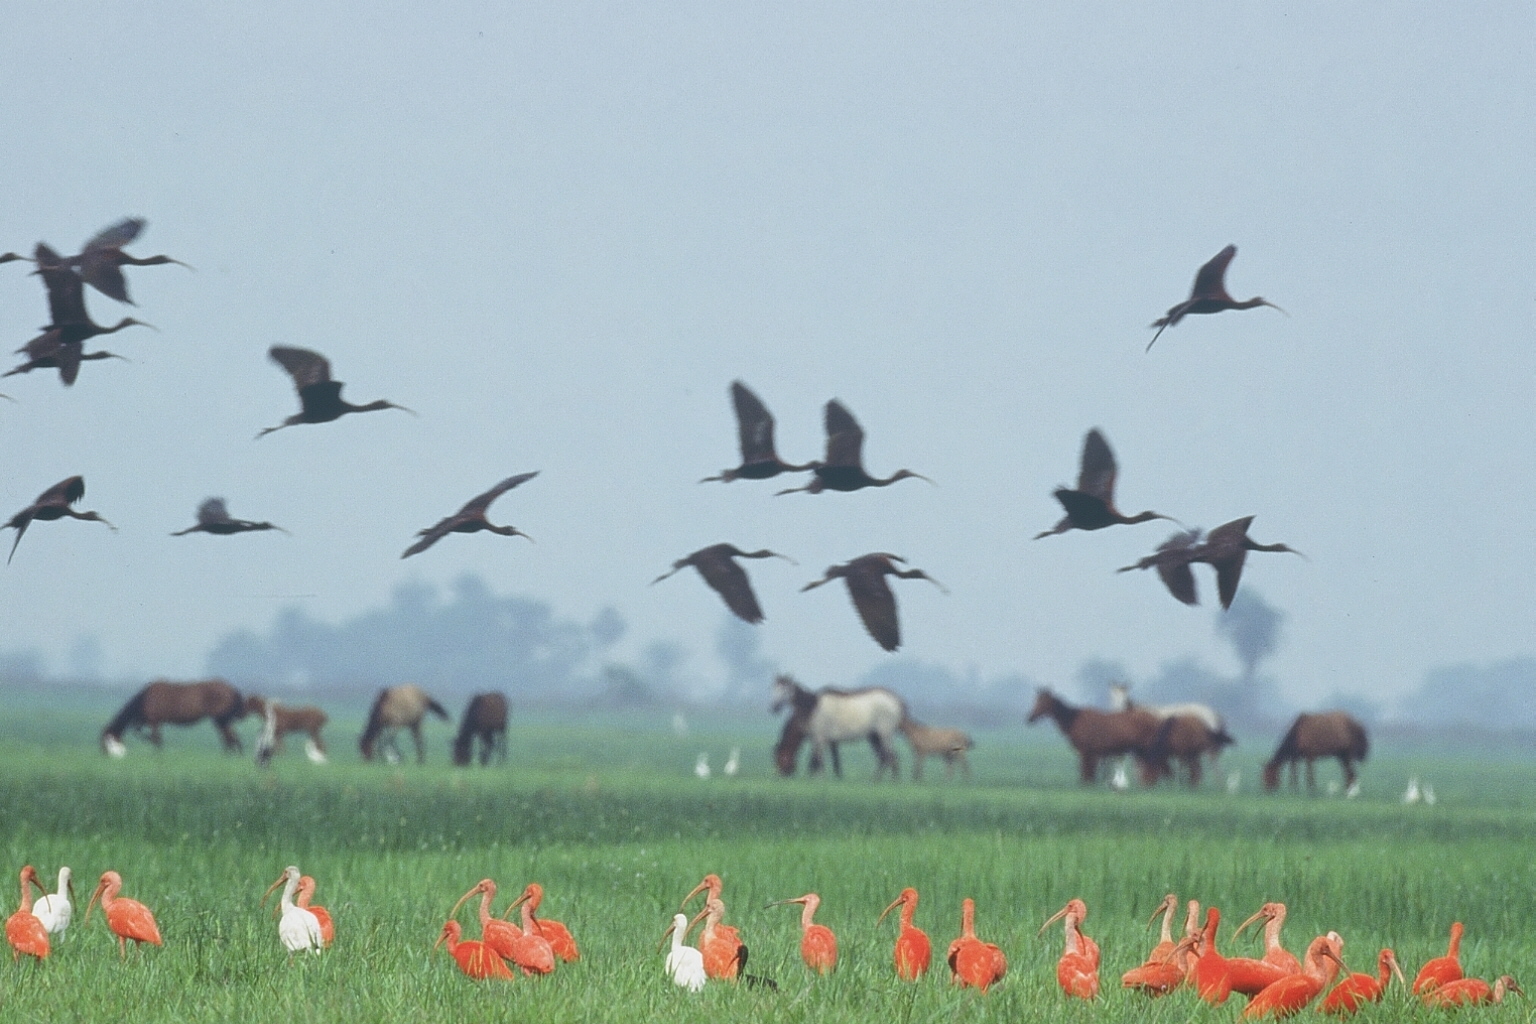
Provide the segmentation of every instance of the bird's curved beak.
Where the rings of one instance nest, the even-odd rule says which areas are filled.
[[[804,897],[775,901],[766,904],[764,910],[775,906],[791,904],[804,904]]]
[[[434,943],[433,950],[435,951],[438,947],[442,945],[445,940],[449,935],[446,929],[440,933],[438,940]]]
[[[657,952],[660,953],[665,946],[668,938],[675,932],[676,921],[669,925],[662,935],[657,947]]]
[[[1267,922],[1273,918],[1273,915],[1262,909],[1243,922],[1233,931],[1233,940],[1248,926],[1260,920]]]
[[[1147,922],[1147,930],[1149,930],[1158,917],[1170,911],[1170,906],[1169,901],[1165,900],[1160,903],[1158,907],[1149,918]]]
[[[1048,927],[1057,921],[1065,917],[1068,913],[1070,909],[1070,904],[1068,904],[1045,921],[1037,932],[1037,935],[1043,934]]]
[[[286,872],[270,885],[261,898],[260,905],[264,907],[267,900],[271,894],[286,882],[287,876]]]
[[[105,884],[98,884],[88,904],[85,914],[82,919],[82,927],[88,922],[91,911],[97,900],[105,890]]]
[[[706,907],[696,914],[690,921],[684,935],[685,940],[694,927],[706,917],[708,913],[708,908],[706,904]]]
[[[503,918],[509,918],[514,910],[526,902],[531,898],[531,893],[525,890],[519,897],[509,904],[503,914]]]
[[[889,905],[882,912],[877,920],[877,927],[889,913],[889,912],[904,903],[903,898],[899,897]]]
[[[681,912],[694,897],[707,889],[706,882],[702,882],[687,894],[678,908]]]
[[[1404,974],[1394,954],[1389,960],[1389,964],[1390,968],[1400,982],[1406,986],[1408,983]]]
[[[460,907],[468,900],[475,895],[483,891],[478,884],[462,896],[450,911],[449,917],[450,919],[455,917]]]

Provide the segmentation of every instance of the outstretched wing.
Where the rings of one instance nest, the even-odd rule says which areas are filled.
[[[505,492],[514,488],[538,475],[538,470],[513,476],[502,481],[489,490],[466,503],[459,512],[459,516],[483,517],[491,504]]]
[[[1113,493],[1117,472],[1115,458],[1104,436],[1097,428],[1092,428],[1085,437],[1082,451],[1077,490],[1100,498],[1107,504],[1113,504]]]
[[[47,292],[51,321],[50,326],[59,326],[71,324],[85,324],[90,322],[83,299],[83,284],[80,277],[65,263],[60,255],[44,243],[37,243],[34,252],[37,272],[43,279]]]
[[[827,402],[824,411],[824,425],[827,436],[825,464],[830,467],[859,467],[861,463],[864,433],[848,409],[835,399]]]
[[[87,242],[82,255],[108,250],[119,249],[135,240],[148,222],[142,218],[129,217],[102,230]]]
[[[728,555],[722,552],[717,555],[696,557],[693,563],[708,585],[720,595],[733,613],[744,621],[753,624],[763,622],[764,616],[752,589],[746,571]]]
[[[744,466],[763,462],[776,461],[774,437],[775,421],[766,407],[754,392],[738,380],[732,382],[731,389],[734,408],[738,423],[739,445]]]
[[[452,527],[462,520],[460,515],[454,515],[444,518],[432,526],[418,532],[420,539],[414,543],[402,553],[401,558],[407,558],[425,551],[452,531]]]
[[[865,570],[847,574],[845,580],[852,600],[868,633],[885,651],[896,651],[900,645],[900,632],[895,597],[882,572]]]
[[[199,525],[207,525],[230,522],[230,518],[224,499],[217,497],[210,497],[199,505],[196,515]]]
[[[1237,252],[1235,245],[1228,245],[1198,270],[1192,289],[1191,298],[1226,297],[1224,277],[1228,267]]]
[[[54,485],[39,495],[33,507],[72,505],[84,496],[85,486],[82,476],[73,476]]]
[[[1214,528],[1207,535],[1205,547],[1211,549],[1243,548],[1247,533],[1254,516],[1246,516]]]
[[[331,369],[328,360],[317,352],[305,349],[279,346],[274,346],[269,349],[269,357],[283,367],[293,380],[296,389],[301,392],[305,389],[318,384],[331,382]]]
[[[1223,609],[1229,608],[1236,594],[1247,555],[1247,531],[1254,516],[1247,516],[1220,526],[1210,531],[1205,544],[1198,550],[1196,560],[1205,561],[1216,570],[1219,596]]]

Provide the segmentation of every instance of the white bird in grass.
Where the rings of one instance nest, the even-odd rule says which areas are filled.
[[[708,753],[702,752],[698,755],[694,769],[694,773],[698,778],[708,780],[711,776],[711,769],[708,760]]]
[[[671,947],[665,959],[665,968],[673,983],[692,992],[701,991],[705,984],[706,978],[702,953],[696,948],[685,945],[683,941],[690,920],[684,913],[674,915],[673,922],[662,936],[663,943],[669,934],[672,938]]]
[[[57,893],[42,896],[34,905],[33,913],[42,923],[46,931],[52,936],[62,937],[71,922],[72,914],[71,896],[73,895],[71,869],[67,867],[60,867]]]
[[[320,765],[328,763],[328,758],[315,742],[313,738],[308,738],[305,742],[305,754],[309,761],[315,764]]]
[[[1236,794],[1240,792],[1241,788],[1241,774],[1240,770],[1234,770],[1228,773],[1226,784],[1226,790],[1228,794]]]
[[[1418,776],[1411,776],[1406,789],[1401,799],[1402,803],[1406,805],[1416,804],[1420,801],[1421,795]]]
[[[278,926],[279,939],[290,954],[307,951],[319,954],[323,946],[323,937],[318,919],[312,912],[296,905],[293,900],[301,877],[300,869],[296,866],[288,866],[280,878],[269,887],[262,899],[263,905],[268,895],[280,885],[284,886],[280,902],[281,915]]]
[[[740,747],[732,747],[728,758],[722,770],[724,775],[728,777],[735,777],[739,772]]]
[[[1112,789],[1119,791],[1125,791],[1129,786],[1129,780],[1126,768],[1123,761],[1116,765],[1110,784]]]
[[[113,736],[108,735],[103,737],[103,745],[105,750],[109,756],[115,759],[119,759],[125,756],[127,752],[126,745],[120,740]]]
[[[1436,796],[1433,786],[1427,783],[1423,787],[1423,799],[1426,805],[1431,806],[1435,805],[1436,801]]]

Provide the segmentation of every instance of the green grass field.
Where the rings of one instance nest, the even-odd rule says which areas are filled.
[[[448,725],[432,724],[427,767],[364,765],[355,756],[356,717],[333,720],[327,732],[334,763],[317,768],[291,748],[268,772],[216,751],[211,727],[169,731],[163,754],[133,739],[126,760],[103,758],[94,740],[120,695],[60,705],[0,690],[0,848],[8,879],[29,862],[49,880],[64,863],[77,874],[76,923],[48,961],[0,967],[0,1021],[708,1021],[1235,1020],[1241,1000],[1209,1009],[1185,992],[1152,1003],[1116,987],[1154,941],[1144,921],[1165,891],[1220,906],[1235,923],[1270,898],[1288,902],[1287,946],[1296,951],[1320,931],[1339,930],[1352,968],[1371,971],[1378,947],[1391,944],[1409,970],[1442,951],[1451,920],[1467,923],[1462,959],[1470,975],[1532,974],[1536,763],[1378,751],[1366,766],[1364,792],[1357,801],[1257,794],[1257,748],[1228,752],[1221,771],[1242,770],[1243,792],[1229,796],[1218,778],[1201,793],[1079,791],[1072,758],[1053,730],[1010,728],[980,735],[972,783],[946,783],[932,764],[928,783],[872,786],[868,751],[849,753],[846,782],[771,778],[773,720],[701,723],[679,740],[662,717],[514,716],[507,766],[457,771],[447,764]],[[566,922],[582,946],[583,960],[543,979],[497,985],[468,982],[434,942],[452,902],[486,875],[503,887],[498,909],[529,880],[546,886],[545,915]],[[718,983],[693,996],[665,981],[656,944],[682,896],[711,870],[725,878],[728,915],[752,950],[749,971],[778,979],[777,994]],[[905,884],[922,893],[918,918],[939,951],[958,933],[959,900],[976,898],[979,933],[1009,955],[1010,975],[986,997],[950,988],[942,968],[914,986],[895,981],[890,960],[896,925],[874,920]],[[337,943],[322,956],[289,962],[259,896],[290,862],[319,879],[318,898],[336,917]],[[1068,1005],[1053,984],[1061,928],[1036,937],[1040,922],[1076,895],[1091,907],[1086,929],[1104,948],[1104,994],[1096,1005]],[[121,961],[98,909],[82,928],[83,905],[101,872],[111,867],[157,915],[166,944]],[[838,932],[841,960],[835,975],[814,979],[798,961],[798,907],[763,906],[813,889],[824,898],[818,919]],[[717,768],[732,744],[744,748],[742,776],[699,781],[690,772],[696,752],[708,749]],[[1436,1018],[1397,993],[1360,1020]],[[1405,807],[1397,800],[1410,773],[1434,783],[1438,805]],[[1468,1015],[1529,1020],[1531,1009],[1519,999]],[[479,934],[466,905],[466,932]]]

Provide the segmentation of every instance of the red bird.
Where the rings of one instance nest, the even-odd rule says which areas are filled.
[[[1447,954],[1430,960],[1423,965],[1416,976],[1411,989],[1414,994],[1421,995],[1439,986],[1463,978],[1463,973],[1459,960],[1459,949],[1464,930],[1463,924],[1458,921],[1451,925]]]
[[[545,891],[539,883],[529,883],[520,897],[511,904],[503,916],[509,915],[512,909],[526,903],[537,933],[549,944],[555,956],[565,962],[573,962],[580,959],[579,949],[567,926],[556,920],[536,918]]]
[[[447,951],[455,960],[463,974],[475,980],[495,979],[500,980],[511,980],[515,977],[498,954],[485,942],[470,940],[461,941],[462,927],[457,920],[446,921],[435,948],[446,943]]]
[[[1244,1019],[1254,1019],[1265,1016],[1284,1017],[1296,1013],[1317,998],[1327,986],[1331,984],[1342,966],[1337,949],[1336,935],[1316,937],[1309,946],[1303,962],[1303,972],[1286,977],[1267,987],[1255,996],[1243,1013]]]
[[[521,907],[521,930],[512,960],[523,970],[524,975],[552,973],[555,965],[555,954],[550,944],[539,932],[533,913],[533,905],[526,890],[523,895],[513,903],[511,907]]]
[[[1199,954],[1193,965],[1192,980],[1201,999],[1213,1005],[1224,1003],[1232,991],[1231,978],[1227,960],[1216,948],[1216,935],[1220,921],[1220,910],[1211,906],[1207,911],[1207,921],[1199,940]]]
[[[1248,925],[1261,920],[1265,922],[1264,934],[1265,950],[1262,960],[1279,968],[1288,973],[1299,973],[1302,969],[1302,964],[1295,956],[1283,948],[1279,937],[1287,915],[1286,904],[1278,902],[1266,902],[1256,913],[1239,925],[1233,934],[1234,940]]]
[[[23,954],[35,957],[39,960],[46,959],[50,952],[50,945],[47,931],[40,919],[33,914],[31,888],[34,884],[42,893],[47,894],[34,867],[27,864],[20,872],[20,882],[21,898],[18,910],[8,918],[5,927],[6,937],[13,950],[13,963]]]
[[[1227,269],[1237,252],[1235,245],[1228,245],[1199,269],[1188,299],[1170,308],[1164,316],[1155,320],[1151,326],[1159,328],[1147,348],[1148,352],[1163,330],[1178,323],[1186,315],[1215,313],[1227,310],[1234,310],[1268,306],[1284,313],[1278,306],[1260,297],[1239,301],[1232,298],[1226,289],[1224,279]]]
[[[801,897],[773,902],[767,906],[798,904],[803,906],[801,921],[802,934],[801,947],[802,958],[810,969],[820,974],[826,974],[834,969],[837,959],[837,940],[831,929],[824,925],[814,923],[813,918],[821,900],[817,893],[809,893]]]
[[[524,943],[524,933],[516,926],[506,921],[493,917],[490,912],[490,906],[497,892],[496,882],[487,878],[480,881],[460,899],[450,911],[450,920],[464,903],[478,893],[481,897],[479,917],[482,930],[481,941],[501,959],[514,962],[523,967],[526,974],[530,969],[517,960]]]
[[[1057,983],[1067,995],[1085,999],[1094,999],[1099,991],[1098,969],[1100,958],[1098,946],[1079,929],[1088,912],[1085,903],[1079,899],[1073,899],[1041,926],[1041,933],[1055,921],[1064,919],[1065,939],[1064,952],[1057,965]]]
[[[1148,920],[1148,928],[1159,916],[1163,917],[1160,939],[1143,963],[1122,975],[1122,987],[1139,990],[1151,996],[1158,996],[1170,992],[1184,981],[1184,971],[1175,958],[1180,945],[1172,939],[1172,918],[1178,906],[1176,894],[1168,893]],[[1190,943],[1186,940],[1186,950]]]
[[[914,981],[929,970],[931,962],[931,945],[928,936],[912,923],[920,899],[916,888],[907,887],[882,913],[877,921],[877,926],[891,910],[900,906],[900,930],[894,949],[894,959],[896,974],[901,980]]]
[[[118,937],[121,957],[126,957],[126,941],[132,939],[141,946],[146,942],[159,946],[164,945],[153,915],[145,905],[135,900],[118,897],[123,882],[117,872],[109,870],[101,876],[99,883],[88,904],[84,920],[88,921],[91,909],[99,897],[110,930]]]
[[[323,945],[329,947],[334,939],[334,929],[332,917],[325,907],[310,905],[317,885],[312,876],[305,875],[300,877],[295,900],[295,905],[312,913],[319,923]]]
[[[1426,1005],[1445,1007],[1464,1005],[1477,1005],[1501,1002],[1507,991],[1525,995],[1511,975],[1503,975],[1491,986],[1484,980],[1473,978],[1462,978],[1444,984],[1423,994],[1422,999]]]
[[[989,987],[1002,979],[1007,973],[1007,959],[996,944],[984,942],[976,937],[974,929],[975,906],[972,898],[965,898],[962,903],[962,935],[950,944],[946,959],[950,967],[952,982],[959,985],[977,988],[985,993]]]
[[[713,958],[701,938],[699,947],[705,958],[706,973],[712,978],[735,977],[739,969],[738,963],[739,951],[745,948],[735,927],[722,924],[718,917],[705,930],[714,936],[712,942],[715,946]],[[704,892],[708,893],[705,905],[707,911],[710,899],[719,903],[722,917],[725,910],[722,897],[723,883],[718,875],[710,873],[684,899],[679,909],[684,910],[695,895]],[[690,928],[705,914],[701,912],[690,924]]]
[[[1322,1012],[1340,1015],[1354,1014],[1364,1003],[1380,1001],[1394,972],[1406,984],[1405,979],[1392,949],[1386,947],[1380,951],[1378,959],[1378,973],[1376,977],[1362,973],[1352,973],[1332,989],[1323,1000],[1321,1006]]]

